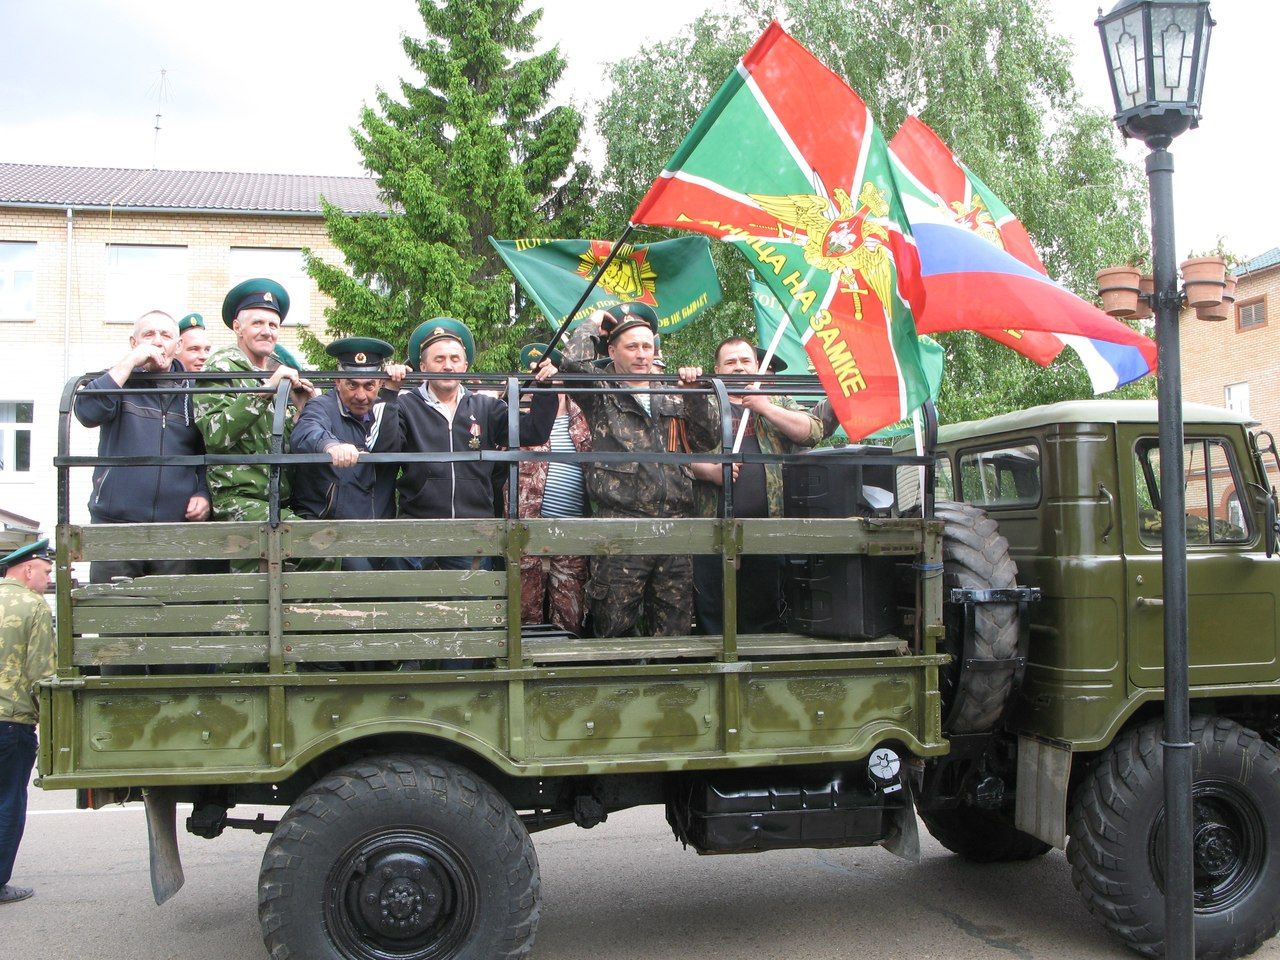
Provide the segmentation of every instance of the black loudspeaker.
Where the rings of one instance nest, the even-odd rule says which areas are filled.
[[[808,555],[786,557],[784,584],[791,628],[800,634],[845,639],[871,639],[893,632],[898,625],[894,597],[895,559],[862,555]],[[895,468],[888,465],[865,465],[857,462],[858,455],[890,453],[885,447],[854,446],[816,450],[804,457],[804,461],[783,466],[785,516],[789,518],[824,518],[888,516],[894,507]]]

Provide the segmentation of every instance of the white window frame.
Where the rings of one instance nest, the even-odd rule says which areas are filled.
[[[189,249],[182,245],[107,243],[106,250],[105,322],[115,325],[132,324],[147,311],[162,310],[176,319],[188,313],[189,291],[188,287]]]
[[[1227,384],[1224,389],[1224,404],[1227,409],[1238,413],[1244,416],[1250,416],[1250,386],[1248,382]]]
[[[0,399],[0,483],[33,483],[36,478],[34,451],[35,405],[34,399]],[[17,436],[21,433],[27,434],[28,468],[24,471],[19,471],[16,467]],[[31,420],[20,422],[16,419],[17,413],[17,405],[29,404],[31,408]],[[12,412],[5,408],[13,406]]]
[[[228,289],[245,280],[258,277],[265,277],[280,283],[289,295],[290,308],[282,326],[305,326],[310,322],[312,297],[314,282],[307,274],[301,248],[232,246],[230,250],[230,280]]]
[[[30,321],[36,319],[37,281],[37,243],[33,241],[7,241],[0,241],[0,252],[14,254],[12,263],[9,256],[0,256],[0,321]],[[19,303],[16,292],[19,276],[28,275],[29,279],[30,298],[28,303],[25,298]]]

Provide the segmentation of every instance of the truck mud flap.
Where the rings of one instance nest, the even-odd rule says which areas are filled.
[[[144,791],[144,797],[149,845],[150,874],[154,900],[157,905],[162,905],[182,888],[185,881],[176,838],[176,796],[172,790],[161,788],[152,788]]]
[[[917,816],[912,796],[913,789],[912,778],[905,769],[901,778],[902,789],[906,795],[906,804],[895,812],[889,835],[880,844],[883,848],[896,855],[913,863],[920,862],[920,846]]]

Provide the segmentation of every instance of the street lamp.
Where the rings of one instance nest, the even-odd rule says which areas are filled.
[[[1187,591],[1182,401],[1178,323],[1181,304],[1176,266],[1172,190],[1173,161],[1168,148],[1174,138],[1198,124],[1205,69],[1212,26],[1208,0],[1123,0],[1094,22],[1100,31],[1116,109],[1115,121],[1125,136],[1143,141],[1151,151],[1146,160],[1150,189],[1154,283],[1151,305],[1155,314],[1158,351],[1157,388],[1161,489],[1165,691],[1163,762],[1165,785],[1165,955],[1172,960],[1192,960],[1194,953],[1194,884],[1192,854],[1193,822],[1187,631]]]

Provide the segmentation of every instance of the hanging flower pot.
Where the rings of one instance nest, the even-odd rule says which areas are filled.
[[[1225,281],[1225,285],[1223,295],[1223,301],[1230,305],[1234,305],[1238,278],[1233,274],[1227,274]]]
[[[1139,289],[1139,270],[1130,266],[1120,266],[1097,271],[1097,279],[1102,300],[1102,309],[1108,314],[1114,317],[1132,317],[1137,313],[1139,305],[1138,299]]]
[[[1140,293],[1137,310],[1133,315],[1131,319],[1142,320],[1150,319],[1154,314],[1151,299],[1154,293],[1154,277],[1148,273],[1140,276],[1138,281]]]
[[[1195,311],[1199,320],[1217,322],[1227,320],[1231,310],[1231,304],[1224,300],[1218,303],[1196,307]]]
[[[1191,307],[1211,306],[1221,302],[1226,283],[1226,262],[1224,257],[1213,256],[1191,258],[1180,264],[1185,287],[1187,303]]]

